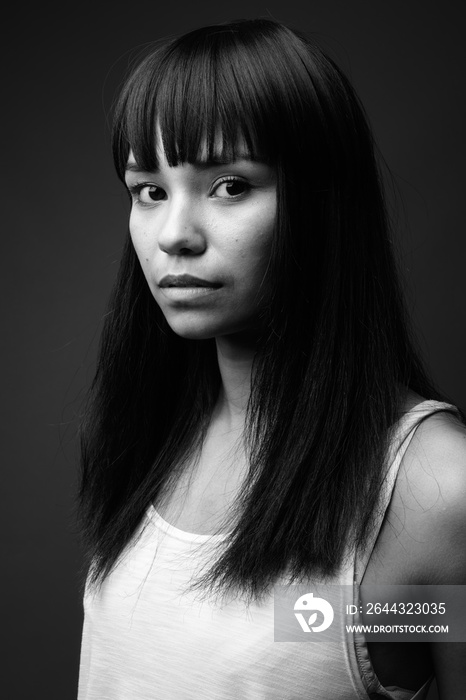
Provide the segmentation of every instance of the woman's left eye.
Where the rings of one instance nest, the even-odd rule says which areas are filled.
[[[213,193],[216,197],[230,199],[239,197],[247,192],[250,188],[247,182],[234,178],[229,178],[224,180],[223,180],[214,188]]]

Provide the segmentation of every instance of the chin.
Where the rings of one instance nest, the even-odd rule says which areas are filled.
[[[192,322],[179,320],[173,321],[167,318],[167,322],[174,333],[180,337],[191,340],[205,340],[214,338],[219,335],[218,330],[214,324],[205,323],[201,323],[197,320]]]
[[[166,315],[166,321],[174,333],[183,338],[191,340],[206,340],[216,338],[223,336],[231,336],[244,333],[246,328],[243,324],[235,323],[216,323],[213,319],[205,318],[190,318],[186,316],[183,318],[171,318]]]
[[[201,329],[188,328],[178,329],[171,327],[174,333],[178,336],[185,339],[190,340],[206,340],[214,338],[218,335],[214,332],[210,333]]]

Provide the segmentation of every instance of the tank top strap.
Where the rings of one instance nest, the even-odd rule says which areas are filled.
[[[365,546],[363,551],[356,552],[354,572],[354,582],[360,585],[378,537],[386,513],[392,497],[394,488],[401,463],[407,449],[414,435],[417,428],[424,419],[439,412],[448,412],[458,415],[456,407],[450,404],[433,400],[426,400],[416,405],[402,416],[394,429],[389,448],[388,461],[389,466],[387,470],[377,511],[371,535]]]

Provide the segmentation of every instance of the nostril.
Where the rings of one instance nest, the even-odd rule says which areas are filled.
[[[196,253],[197,252],[188,247],[183,247],[179,249],[179,254],[182,255],[195,255]]]

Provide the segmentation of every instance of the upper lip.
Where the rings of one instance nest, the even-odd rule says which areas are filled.
[[[221,287],[220,283],[214,282],[188,274],[176,275],[169,274],[163,277],[157,286],[162,287]]]

